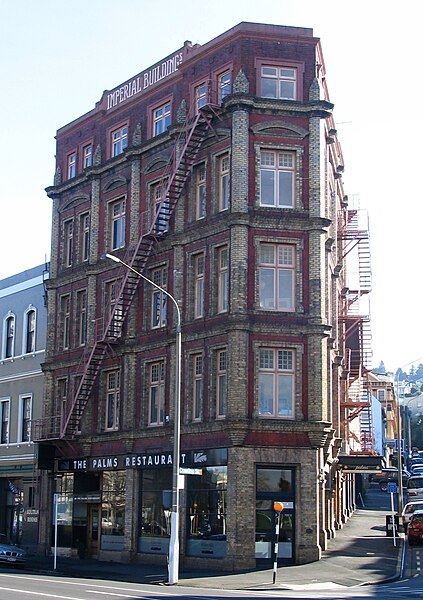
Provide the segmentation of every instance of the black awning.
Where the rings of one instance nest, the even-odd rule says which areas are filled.
[[[380,455],[338,455],[338,466],[345,472],[366,473],[377,472],[386,467],[386,462],[384,457]]]

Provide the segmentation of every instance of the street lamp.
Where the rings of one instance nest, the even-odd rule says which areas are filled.
[[[181,314],[179,306],[176,300],[169,292],[117,257],[106,252],[106,257],[122,265],[159,290],[169,298],[173,303],[176,309],[177,316],[176,333],[176,353],[175,376],[175,405],[174,428],[173,464],[172,487],[171,533],[169,543],[168,579],[168,583],[172,585],[178,582],[179,574],[179,483],[180,457],[180,410],[181,398]]]

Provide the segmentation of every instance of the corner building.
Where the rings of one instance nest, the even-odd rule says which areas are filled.
[[[104,257],[111,253],[173,295],[182,313],[181,399],[181,466],[185,474],[180,506],[180,564],[224,570],[271,564],[276,499],[283,503],[279,544],[279,564],[298,564],[317,560],[328,541],[353,511],[353,483],[335,470],[340,449],[340,396],[345,374],[338,309],[346,283],[338,229],[348,209],[342,186],[343,161],[326,86],[326,75],[320,44],[309,29],[243,22],[202,46],[186,42],[183,47],[111,91],[105,91],[93,110],[58,130],[55,181],[46,191],[53,202],[51,270],[48,286],[48,345],[44,368],[47,392],[43,418],[34,424],[43,464],[42,545],[48,550],[52,544],[51,517],[54,497],[57,501],[59,552],[110,560],[165,563],[169,545],[175,396],[176,310],[165,294],[129,269]]]

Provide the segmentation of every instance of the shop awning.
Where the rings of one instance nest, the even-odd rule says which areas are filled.
[[[338,465],[343,472],[364,473],[373,473],[381,471],[381,469],[386,467],[385,457],[380,455],[338,455]]]

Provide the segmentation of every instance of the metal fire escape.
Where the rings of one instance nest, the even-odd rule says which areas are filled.
[[[75,370],[75,389],[65,415],[58,415],[40,420],[34,423],[34,440],[46,440],[73,439],[78,432],[80,422],[98,376],[104,358],[109,346],[117,342],[122,335],[124,323],[138,286],[140,277],[125,267],[120,267],[116,274],[116,287],[114,295],[111,299],[109,312],[101,320],[102,325],[97,328],[92,345],[86,348],[78,366]],[[200,148],[209,130],[213,130],[211,120],[218,115],[218,106],[210,101],[198,110],[195,105],[191,109],[175,142],[171,157],[159,184],[163,191],[161,195],[162,200],[155,206],[154,214],[147,220],[147,212],[140,221],[140,236],[136,245],[127,251],[124,261],[140,273],[144,271],[154,245],[168,230],[169,222],[187,180],[190,174]]]
[[[339,236],[343,250],[343,257],[346,261],[348,286],[340,313],[340,318],[345,339],[347,380],[346,395],[342,402],[344,413],[344,424],[348,443],[351,453],[370,454],[374,453],[374,434],[371,396],[367,382],[367,373],[372,369],[372,344],[368,295],[371,290],[371,265],[369,232],[367,212],[358,208],[350,208],[344,213]],[[357,428],[357,417],[360,421]]]

